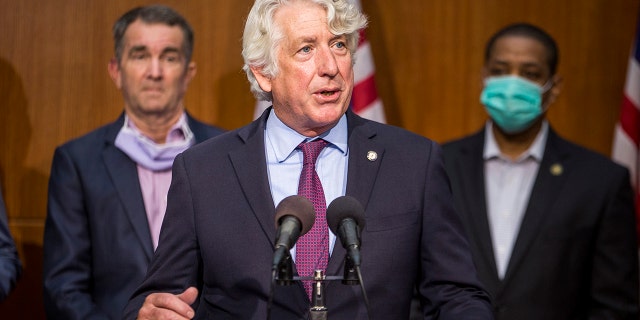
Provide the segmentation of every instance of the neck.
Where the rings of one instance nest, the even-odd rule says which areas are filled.
[[[165,143],[169,131],[179,120],[182,114],[182,108],[180,111],[169,115],[163,114],[164,115],[156,114],[146,114],[142,116],[127,111],[127,115],[140,132],[155,142],[160,144]]]
[[[274,107],[274,111],[279,120],[284,124],[293,130],[302,135],[306,137],[311,138],[318,136],[332,129],[339,121],[341,117],[339,117],[334,121],[329,123],[323,124],[312,123],[301,121],[296,121],[296,117],[291,117],[290,114],[279,112],[279,110]]]
[[[492,130],[497,144],[502,154],[511,159],[514,160],[521,156],[524,152],[530,148],[541,129],[543,120],[541,117],[529,128],[522,132],[515,134],[509,134],[502,131],[499,127],[494,124],[492,126]]]

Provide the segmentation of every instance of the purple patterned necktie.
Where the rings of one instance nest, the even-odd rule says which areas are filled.
[[[329,252],[329,240],[328,227],[326,221],[326,204],[325,197],[321,183],[315,169],[315,164],[319,154],[325,147],[328,143],[324,140],[318,139],[313,141],[305,143],[301,143],[298,147],[302,150],[304,159],[302,171],[300,177],[298,188],[298,195],[305,197],[312,202],[316,213],[316,217],[315,222],[311,230],[300,238],[296,245],[296,268],[300,277],[312,277],[315,270],[319,269],[324,271],[327,265]],[[311,300],[311,292],[313,281],[303,281],[304,286],[308,296]]]

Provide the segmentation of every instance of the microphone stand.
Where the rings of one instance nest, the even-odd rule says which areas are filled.
[[[359,280],[358,275],[352,259],[347,255],[345,258],[344,275],[342,281],[343,284],[348,285],[358,285],[360,282],[360,278]]]
[[[290,285],[295,281],[313,281],[312,292],[312,302],[309,311],[309,320],[327,320],[327,315],[328,309],[325,305],[325,289],[324,282],[339,280],[346,285],[360,285],[362,292],[369,320],[371,316],[369,301],[367,297],[359,266],[354,266],[353,262],[348,255],[345,259],[344,276],[326,276],[323,270],[314,270],[314,277],[306,277],[292,276],[292,260],[290,256],[279,266],[279,268],[273,271],[272,291],[271,296],[273,295],[273,286],[276,282],[279,285]],[[268,308],[268,319],[270,319],[270,308]],[[271,306],[271,300],[268,305]]]
[[[277,267],[272,269],[272,277],[270,287],[270,292],[268,301],[267,306],[267,320],[271,320],[271,307],[272,307],[276,284],[282,286],[291,285],[293,282],[293,275],[292,259],[288,251],[284,259]]]
[[[292,260],[291,255],[287,254],[284,261],[278,266],[277,271],[276,281],[278,285],[285,286],[293,284],[293,273]]]
[[[312,305],[310,309],[310,320],[327,320],[327,313],[328,309],[324,306],[324,284],[325,276],[324,271],[320,270],[315,270],[313,279],[314,279],[312,290]]]

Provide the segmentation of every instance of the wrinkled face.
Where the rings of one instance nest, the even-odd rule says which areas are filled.
[[[184,34],[178,26],[170,26],[163,24],[147,24],[138,20],[131,24],[127,29],[124,36],[124,48],[120,63],[114,59],[109,63],[109,72],[115,84],[121,91],[124,98],[126,111],[136,117],[142,117],[146,115],[171,115],[183,111],[182,100],[190,81],[195,74],[195,64],[191,62],[188,66],[183,48]]]
[[[484,66],[483,75],[485,77],[512,75],[518,76],[543,86],[549,81],[553,82],[551,88],[543,96],[543,105],[547,105],[554,100],[559,92],[557,86],[559,78],[554,78],[550,69],[546,49],[542,43],[529,37],[521,36],[506,36],[497,39],[491,51],[489,59]]]
[[[352,92],[354,79],[352,65],[352,57],[346,45],[346,37],[332,34],[328,28],[325,8],[308,2],[294,2],[277,9],[273,20],[283,36],[277,48],[278,75],[270,79],[261,74],[259,69],[252,69],[262,89],[273,94],[274,111],[284,123],[299,133],[308,136],[315,136],[326,131],[335,125],[348,108]]]

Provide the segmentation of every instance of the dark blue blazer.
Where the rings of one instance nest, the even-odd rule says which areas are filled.
[[[638,262],[635,226],[633,193],[630,184],[628,171],[607,158],[562,139],[553,130],[549,130],[545,150],[504,279],[498,279],[487,215],[483,154],[485,132],[483,130],[473,135],[444,145],[445,162],[452,184],[456,208],[461,216],[468,234],[479,277],[492,296],[496,320],[535,320],[638,319]]]
[[[15,244],[9,229],[7,216],[1,188],[0,189],[0,302],[4,301],[15,286],[17,281],[21,274],[22,270],[22,265],[19,259]]]
[[[413,289],[417,286],[425,304],[425,319],[492,319],[487,294],[479,285],[461,224],[453,209],[449,184],[444,170],[440,148],[432,141],[398,128],[366,120],[348,112],[348,172],[346,194],[357,198],[365,208],[366,223],[362,235],[362,275],[371,307],[370,319],[408,319]],[[266,319],[271,280],[271,268],[276,232],[274,220],[275,208],[270,191],[265,155],[264,132],[270,108],[258,120],[238,130],[224,134],[192,148],[176,158],[166,214],[157,251],[144,283],[135,293],[125,311],[125,319],[134,319],[147,294],[159,291],[177,293],[192,285],[198,287],[201,293],[195,319]],[[348,286],[334,280],[325,286],[329,320],[369,319],[359,286]],[[276,286],[270,319],[307,319],[309,302],[300,281],[290,286]],[[327,276],[339,276],[343,274],[345,251],[338,241],[329,260]],[[378,158],[370,161],[366,154],[371,151],[377,152]]]
[[[114,145],[115,139],[124,122],[124,113],[118,120],[71,141],[57,148],[54,155],[49,183],[48,209],[44,237],[44,302],[48,319],[119,319],[129,297],[142,280],[153,255],[153,247],[138,178],[136,163]],[[198,143],[223,131],[202,123],[188,115],[188,123]]]

